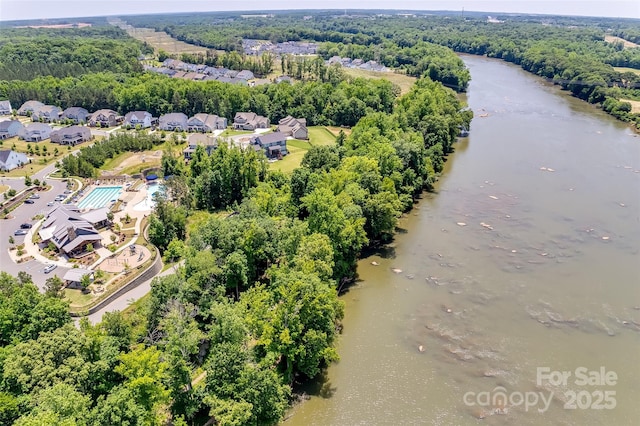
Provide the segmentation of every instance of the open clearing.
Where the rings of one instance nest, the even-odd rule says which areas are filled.
[[[625,49],[626,48],[631,48],[638,47],[639,45],[621,38],[616,36],[606,35],[605,37],[605,41],[611,43],[622,42]]]
[[[630,72],[640,75],[640,70],[632,68],[624,67],[614,67],[614,70],[621,73]]]
[[[413,77],[393,72],[379,72],[350,68],[343,68],[346,74],[355,77],[359,77],[377,79],[385,79],[399,86],[402,95],[408,92],[417,79]]]
[[[304,155],[312,146],[309,142],[297,140],[287,140],[287,149],[289,153],[281,160],[269,163],[270,170],[279,170],[287,174],[292,173],[293,170],[299,167]]]
[[[310,126],[308,129],[309,137],[309,141],[311,145],[330,145],[335,144],[336,136],[325,127],[319,126]]]
[[[631,112],[634,113],[640,113],[640,101],[636,101],[627,99],[620,99],[621,102],[627,102],[631,104],[632,108]]]

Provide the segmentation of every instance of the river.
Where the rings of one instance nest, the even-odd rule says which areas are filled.
[[[342,297],[346,304],[344,330],[337,347],[342,360],[329,368],[324,378],[307,388],[311,398],[294,408],[284,425],[545,425],[636,425],[640,415],[640,140],[622,123],[515,66],[497,60],[464,55],[472,76],[467,100],[475,115],[469,137],[459,141],[433,194],[427,194],[400,224],[400,231],[391,247],[358,262],[359,281]]]

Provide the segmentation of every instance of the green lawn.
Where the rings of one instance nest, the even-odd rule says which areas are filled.
[[[313,145],[331,145],[335,144],[336,138],[333,133],[329,131],[326,127],[320,126],[312,126],[308,128],[309,138],[309,142]]]
[[[86,305],[94,299],[94,295],[91,293],[84,294],[81,290],[77,289],[69,289],[64,289],[65,299],[69,300],[72,306],[80,307]]]
[[[233,130],[229,128],[222,132],[220,136],[224,138],[226,137],[230,137],[239,135],[252,134],[256,132],[252,131],[238,130]]]
[[[289,153],[281,160],[269,163],[269,167],[273,170],[279,170],[285,173],[290,173],[295,169],[299,167],[304,155],[312,146],[309,142],[296,140],[287,140],[287,149]]]

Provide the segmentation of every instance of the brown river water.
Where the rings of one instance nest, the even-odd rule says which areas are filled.
[[[337,347],[342,360],[330,367],[323,378],[306,389],[311,398],[292,409],[284,425],[640,425],[640,141],[626,125],[513,65],[482,57],[462,56],[473,76],[466,98],[475,115],[469,137],[458,142],[434,194],[427,194],[401,222],[398,236],[389,248],[358,262],[359,281],[342,297],[346,304],[343,334]]]

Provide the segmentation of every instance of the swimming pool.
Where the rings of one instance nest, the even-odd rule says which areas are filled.
[[[155,204],[153,199],[153,195],[160,189],[160,184],[157,183],[147,184],[147,191],[146,198],[137,204],[132,208],[136,211],[145,211],[154,209]]]
[[[97,187],[95,188],[77,204],[78,208],[83,209],[98,209],[107,206],[112,201],[117,200],[123,187],[121,186],[111,186],[107,187]]]

